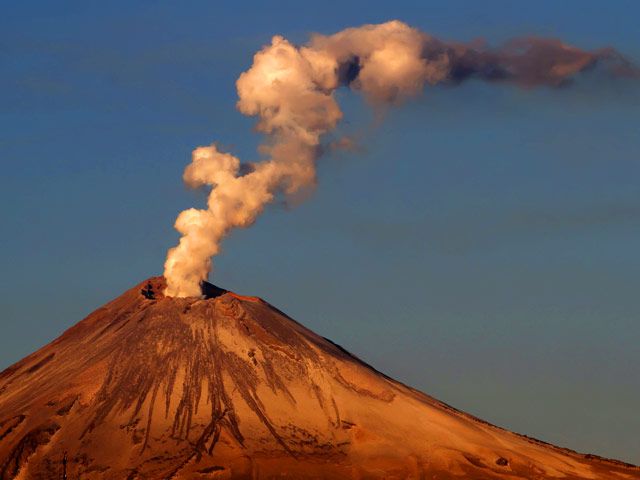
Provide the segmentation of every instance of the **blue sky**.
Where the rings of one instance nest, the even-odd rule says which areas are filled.
[[[357,94],[339,92],[345,115],[342,131],[362,134],[360,151],[328,155],[319,162],[319,188],[298,207],[273,205],[250,230],[235,232],[225,243],[212,281],[242,294],[257,294],[393,377],[496,424],[564,446],[640,463],[640,372],[638,279],[640,272],[640,87],[629,80],[605,80],[595,73],[581,78],[572,88],[529,90],[470,82],[458,88],[432,88],[402,108],[389,111],[378,125]],[[111,2],[107,4],[28,2],[6,6],[0,19],[0,212],[2,216],[0,368],[7,366],[52,339],[106,301],[150,275],[160,274],[166,250],[178,240],[172,225],[179,210],[204,204],[204,193],[185,190],[180,177],[194,147],[216,141],[247,161],[255,158],[260,137],[253,132],[254,121],[235,111],[235,80],[250,64],[252,55],[276,33],[302,43],[310,32],[331,33],[346,27],[396,18],[445,39],[470,41],[481,36],[494,43],[518,35],[556,36],[585,49],[611,45],[640,63],[639,3],[633,1],[493,2],[248,2],[212,2]]]

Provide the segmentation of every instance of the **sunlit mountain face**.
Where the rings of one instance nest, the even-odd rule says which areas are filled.
[[[326,338],[320,337],[261,299],[242,296],[205,283],[200,297],[166,298],[164,278],[154,276],[100,308],[48,345],[0,373],[0,479],[136,479],[264,478],[389,479],[552,479],[640,479],[640,468],[590,455],[583,455],[498,428],[387,377]],[[425,374],[438,365],[425,365]]]

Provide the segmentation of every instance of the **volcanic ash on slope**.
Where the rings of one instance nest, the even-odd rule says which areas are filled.
[[[165,287],[163,278],[151,278],[102,307],[49,344],[0,374],[0,479],[49,479],[61,476],[64,453],[68,454],[68,478],[112,479],[282,478],[365,478],[512,479],[519,478],[610,479],[640,479],[640,469],[622,463],[584,456],[502,430],[461,412],[386,377],[326,339],[320,337],[258,298],[240,296],[206,283],[203,298],[167,298],[161,294]]]

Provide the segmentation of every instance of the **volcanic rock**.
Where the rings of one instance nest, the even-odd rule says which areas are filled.
[[[563,449],[495,427],[383,375],[337,345],[311,331],[259,298],[241,296],[205,283],[202,297],[164,298],[164,279],[157,277],[147,280],[100,308],[46,346],[0,373],[0,479],[62,479],[64,454],[68,479],[259,479],[280,478],[305,479],[591,479],[640,479],[639,467]]]

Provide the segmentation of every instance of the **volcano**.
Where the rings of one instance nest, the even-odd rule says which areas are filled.
[[[319,336],[258,297],[244,297],[204,283],[202,297],[164,298],[164,278],[156,277],[143,282],[88,316],[48,345],[0,373],[0,479],[102,479],[256,479],[260,478],[343,479],[640,479],[640,468],[620,462],[581,454],[498,428],[385,376],[329,340]]]

